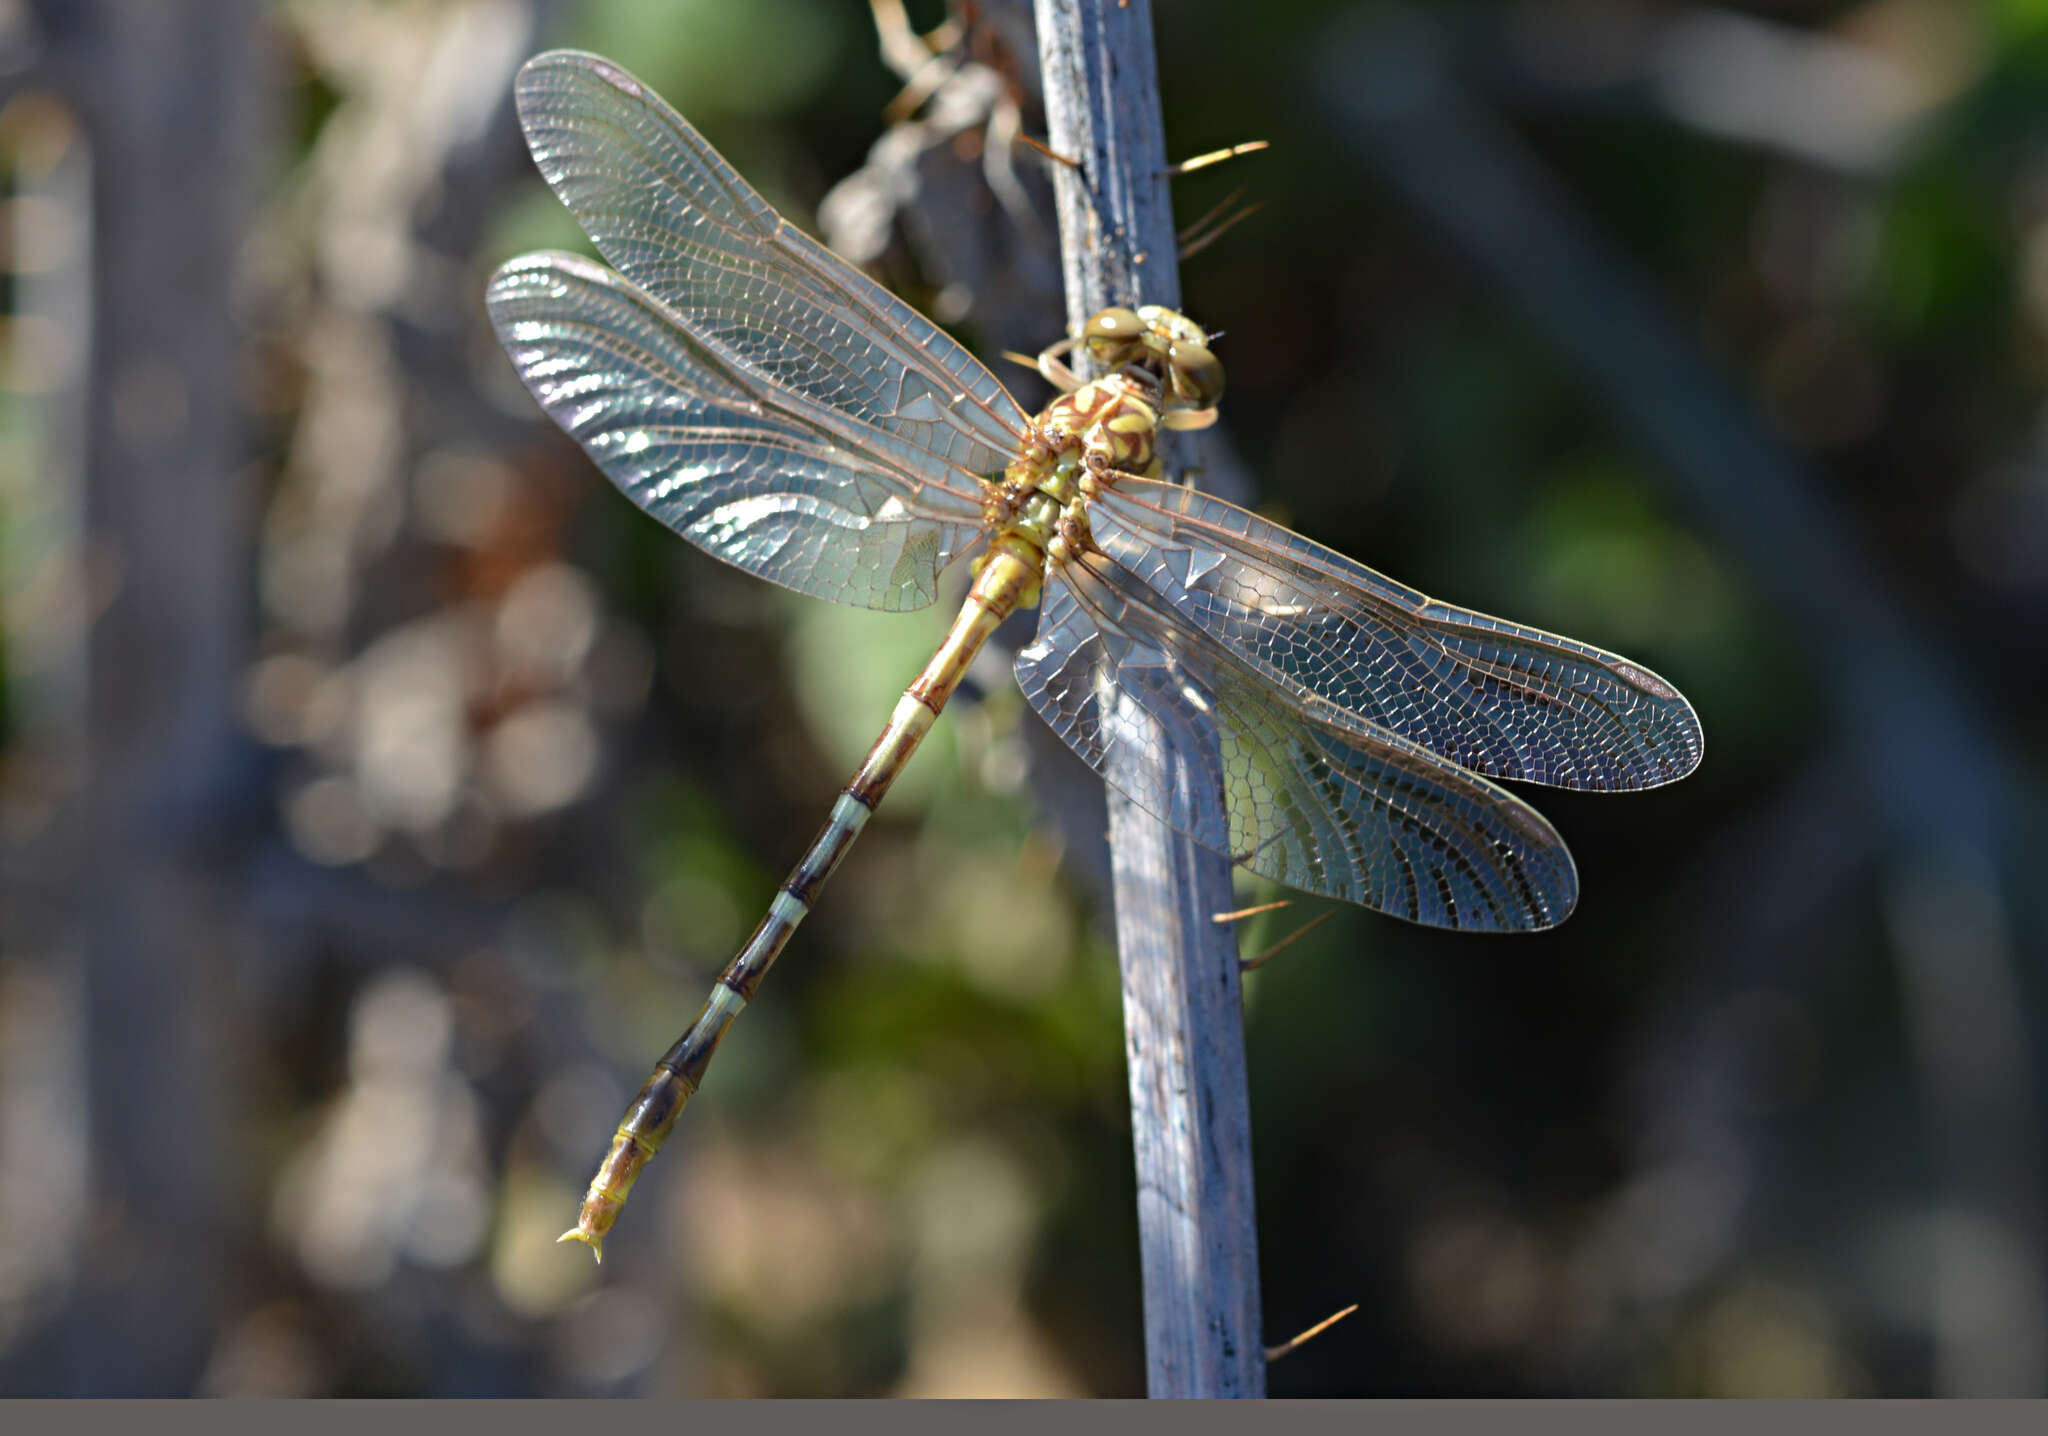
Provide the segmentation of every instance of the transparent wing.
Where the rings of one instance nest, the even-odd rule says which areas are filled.
[[[1684,776],[1700,762],[1704,739],[1688,701],[1659,676],[1617,654],[1436,601],[1254,514],[1190,489],[1124,477],[1089,505],[1095,544],[1141,578],[1159,604],[1193,625],[1290,693],[1316,695],[1459,765],[1492,776],[1581,789],[1626,790],[1656,786]]]
[[[915,310],[784,220],[674,111],[630,74],[593,54],[555,50],[527,62],[514,85],[518,110],[536,164],[604,256],[621,273],[676,314],[700,345],[777,387],[897,436],[963,476],[992,475],[1014,459],[1026,418],[996,378],[978,360]]]
[[[1016,660],[1019,683],[1036,709],[1109,783],[1168,824],[1253,870],[1291,885],[1359,903],[1418,923],[1477,931],[1527,931],[1553,926],[1570,913],[1578,895],[1575,869],[1561,838],[1539,814],[1506,791],[1321,698],[1277,690],[1245,657],[1178,620],[1143,579],[1096,553],[1049,572],[1039,636]],[[1140,766],[1118,761],[1120,748],[1169,744],[1174,762]]]
[[[811,404],[790,403],[787,392],[701,343],[664,308],[624,279],[593,262],[565,254],[533,254],[513,261],[493,276],[486,305],[514,364],[537,400],[623,491],[645,510],[711,553],[747,571],[814,596],[872,608],[904,611],[932,603],[940,570],[979,539],[984,526],[975,483],[951,483],[952,473],[900,436]]]

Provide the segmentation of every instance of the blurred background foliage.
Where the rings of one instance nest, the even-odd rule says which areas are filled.
[[[12,1394],[1115,1394],[1142,1389],[1134,1204],[1098,796],[987,656],[754,1006],[595,1271],[554,1242],[632,1086],[690,1016],[934,642],[942,617],[861,614],[791,597],[707,559],[634,512],[536,412],[482,320],[483,279],[513,252],[583,242],[527,163],[507,99],[517,62],[553,43],[598,49],[660,89],[760,189],[991,355],[1055,338],[1062,322],[1040,162],[986,139],[1008,121],[1042,135],[1023,6],[809,0],[8,0],[0,5],[5,383],[0,389],[0,1389]],[[1654,795],[1537,795],[1581,863],[1583,906],[1559,932],[1507,942],[1455,938],[1348,908],[1246,982],[1265,1312],[1275,1342],[1351,1301],[1360,1313],[1272,1370],[1275,1394],[2042,1394],[2048,1329],[2038,788],[2048,629],[2048,5],[1917,0],[1553,0],[1405,7],[1348,0],[1155,0],[1167,137],[1182,155],[1261,137],[1272,149],[1177,182],[1183,223],[1242,191],[1262,208],[1184,266],[1184,294],[1231,373],[1219,478],[1271,515],[1428,591],[1628,652],[1687,691],[1711,740],[1699,774]],[[908,121],[897,107],[919,34],[936,35],[945,85]],[[1323,910],[1305,901],[1245,925],[1250,954]]]

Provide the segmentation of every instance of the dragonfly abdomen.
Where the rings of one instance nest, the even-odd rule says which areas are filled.
[[[780,888],[747,943],[718,978],[695,1022],[660,1061],[632,1103],[585,1195],[576,1226],[560,1239],[586,1242],[601,1258],[602,1243],[639,1173],[660,1148],[688,1100],[696,1093],[720,1042],[852,846],[893,781],[926,735],[991,633],[1026,600],[1035,602],[1042,574],[1043,550],[1025,530],[997,536],[943,644],[898,702],[886,727],[833,807],[831,814]]]

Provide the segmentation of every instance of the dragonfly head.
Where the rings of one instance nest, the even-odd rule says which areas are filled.
[[[1080,341],[1102,371],[1109,371],[1135,363],[1156,375],[1162,384],[1169,423],[1172,411],[1213,411],[1224,391],[1223,368],[1208,347],[1206,334],[1197,324],[1175,311],[1158,306],[1144,306],[1134,311],[1124,308],[1108,308],[1093,316],[1084,327]]]

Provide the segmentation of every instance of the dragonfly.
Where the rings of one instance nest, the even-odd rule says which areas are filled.
[[[973,577],[953,624],[688,1030],[660,1060],[619,1124],[569,1233],[598,1256],[633,1184],[701,1083],[715,1050],[1000,622],[1037,605],[1038,633],[1014,662],[1027,701],[1105,780],[1158,819],[1257,874],[1422,924],[1482,933],[1539,931],[1564,920],[1577,902],[1577,871],[1556,829],[1493,778],[1606,791],[1647,789],[1685,776],[1702,757],[1701,726],[1682,694],[1648,668],[1598,648],[1432,599],[1262,517],[1163,477],[1160,431],[1212,423],[1224,388],[1223,368],[1196,323],[1160,306],[1106,309],[1037,363],[1060,394],[1032,416],[985,366],[923,315],[777,214],[676,111],[621,67],[589,53],[555,50],[528,61],[515,81],[518,113],[536,165],[608,263],[554,251],[513,258],[490,279],[486,306],[515,367],[540,405],[634,503],[703,550],[747,572],[825,600],[896,612],[932,605],[948,568],[968,559]],[[1173,763],[1132,762],[1166,745]]]

